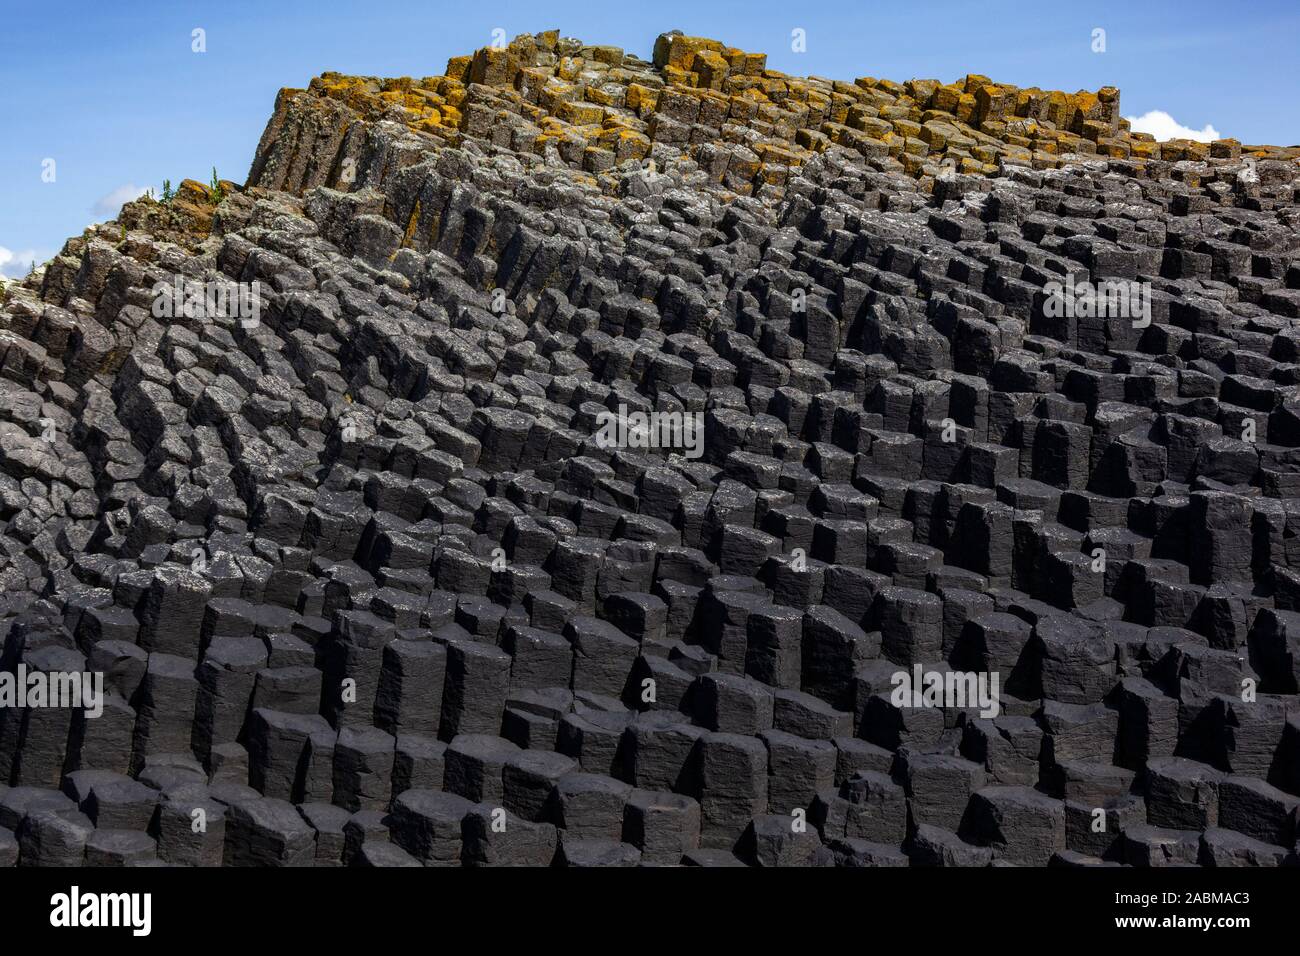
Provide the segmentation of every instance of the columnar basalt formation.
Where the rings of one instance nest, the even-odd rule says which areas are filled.
[[[722,42],[665,33],[650,61],[548,32],[451,60],[441,77],[382,79],[326,74],[279,96],[244,186],[187,182],[165,203],[143,198],[76,239],[37,274],[0,289],[0,677],[103,675],[102,713],[0,697],[0,864],[257,865],[1275,865],[1296,861],[1300,799],[1300,149],[1162,142],[1129,131],[1114,88],[1072,94],[1011,87],[973,74],[959,81],[793,78]],[[670,444],[601,440],[602,423],[637,415],[703,426]],[[898,682],[919,674],[980,695],[898,695]]]

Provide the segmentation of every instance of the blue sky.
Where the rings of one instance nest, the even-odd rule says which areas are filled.
[[[1161,110],[1188,128],[1212,128],[1248,143],[1300,144],[1300,6],[1293,1],[1095,0],[1087,4],[1009,0],[852,0],[804,3],[719,0],[635,2],[351,2],[136,0],[127,3],[0,0],[0,273],[25,274],[32,259],[44,260],[91,222],[112,218],[125,195],[187,177],[207,180],[214,165],[223,177],[243,181],[279,87],[300,87],[325,69],[372,75],[426,75],[443,73],[447,58],[489,44],[495,27],[509,35],[555,28],[593,43],[611,43],[648,58],[657,33],[674,28],[768,54],[771,68],[847,80],[859,76],[954,79],[975,71],[1001,82],[1070,90],[1117,85],[1125,116]],[[807,52],[791,52],[791,30],[806,31]],[[205,30],[207,53],[191,52],[193,29]],[[1095,28],[1106,30],[1106,52],[1091,51]],[[55,160],[53,183],[41,179],[47,158]]]

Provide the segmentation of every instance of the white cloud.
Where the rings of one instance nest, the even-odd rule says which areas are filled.
[[[1222,138],[1220,133],[1209,123],[1200,131],[1181,125],[1169,113],[1159,110],[1152,110],[1138,117],[1127,117],[1133,131],[1151,134],[1158,141],[1163,142],[1175,138],[1206,142]]]
[[[139,198],[147,192],[147,188],[128,183],[118,187],[97,201],[92,208],[93,213],[104,218],[112,218],[116,216],[124,204]]]
[[[22,278],[30,272],[33,262],[41,264],[53,257],[54,252],[44,250],[26,249],[14,251],[0,245],[0,276],[11,278]]]

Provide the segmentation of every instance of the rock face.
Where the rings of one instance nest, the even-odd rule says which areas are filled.
[[[76,240],[40,272],[0,290],[0,672],[11,679],[103,677],[95,708],[0,697],[0,862],[25,864],[428,865],[987,865],[991,863],[1276,865],[1295,858],[1300,787],[1300,166],[1296,149],[1152,141],[1127,130],[1114,88],[1074,94],[1018,89],[972,75],[960,82],[794,79],[714,40],[663,34],[650,61],[546,32],[451,61],[443,77],[376,79],[327,74],[279,96],[245,186],[188,182],[166,204],[144,198]]]

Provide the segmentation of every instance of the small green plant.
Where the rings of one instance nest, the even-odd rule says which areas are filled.
[[[36,271],[36,262],[33,260],[30,265],[28,276],[34,275]]]
[[[224,198],[224,193],[215,165],[212,170],[212,174],[211,181],[209,185],[209,194],[210,198],[213,203],[220,203]]]
[[[170,181],[169,179],[163,179],[163,185],[162,198],[161,200],[163,204],[169,204],[174,196]]]

